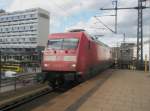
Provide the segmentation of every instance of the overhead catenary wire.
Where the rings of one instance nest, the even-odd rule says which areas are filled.
[[[115,33],[115,31],[114,31],[110,28],[104,23],[96,16],[94,16],[96,19],[97,20],[105,27],[112,32]]]
[[[137,34],[137,67],[140,68],[141,68],[141,66],[143,63],[143,9],[150,8],[150,7],[147,7],[146,4],[144,6],[143,3],[144,2],[148,1],[146,0],[138,0],[138,6],[136,7],[125,7],[121,8],[123,7],[117,8],[119,7],[115,8],[100,8],[100,10],[114,10],[118,11],[116,10],[129,9],[137,9],[138,11],[138,19]]]
[[[55,1],[52,2],[52,3],[61,10],[64,14],[65,15],[67,16],[68,14],[66,9],[65,8],[65,7],[58,5],[59,4]],[[66,24],[65,24],[66,22],[69,23],[69,22],[68,18],[70,17],[71,19],[75,20],[75,17],[73,17],[70,15],[69,17],[65,17],[64,16],[64,20],[65,23],[64,22],[63,25],[64,29],[66,27],[64,26],[68,24]],[[67,20],[66,21],[66,19],[67,19]]]

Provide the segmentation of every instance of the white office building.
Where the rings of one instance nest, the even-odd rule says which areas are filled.
[[[0,14],[0,49],[16,48],[25,49],[32,48],[43,47],[46,45],[49,32],[49,13],[46,11],[42,9],[38,8],[34,9],[31,9],[9,13],[5,12]]]

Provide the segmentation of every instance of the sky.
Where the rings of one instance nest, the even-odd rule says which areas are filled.
[[[102,21],[110,28],[114,30],[114,17],[112,16],[105,16],[108,15],[113,15],[115,11],[102,11],[98,9],[103,8],[110,8],[114,7],[112,3],[113,0],[0,0],[0,8],[5,10],[9,12],[22,10],[30,8],[35,8],[39,7],[44,9],[48,11],[50,14],[50,33],[63,32],[72,29],[83,28],[87,30],[90,34],[99,35],[107,35],[107,37],[105,36],[99,39],[109,44],[111,44],[111,43],[115,44],[120,43],[123,39],[123,33],[125,33],[126,37],[126,41],[132,42],[132,41],[136,42],[137,30],[137,10],[119,10],[118,13],[118,35],[120,35],[120,37],[111,36],[112,32],[106,28],[97,20],[96,20],[94,16],[96,16]],[[144,40],[147,40],[150,36],[150,9],[145,9],[143,13],[144,35]],[[139,0],[118,0],[118,7],[136,7],[137,5],[137,1]],[[150,0],[146,1],[146,6],[150,6]]]

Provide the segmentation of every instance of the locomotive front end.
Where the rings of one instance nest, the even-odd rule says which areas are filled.
[[[76,71],[77,61],[77,57],[78,49],[79,39],[77,38],[51,38],[53,39],[49,39],[48,42],[46,50],[43,53],[43,62],[42,66],[44,71]]]

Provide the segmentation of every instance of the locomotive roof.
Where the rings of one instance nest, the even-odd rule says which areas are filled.
[[[109,46],[98,40],[96,40],[94,41],[106,47],[110,47]]]
[[[81,37],[82,34],[85,34],[90,40],[95,42],[103,46],[108,47],[109,47],[109,46],[100,41],[96,39],[85,31],[81,31],[77,32],[73,32],[59,33],[54,33],[49,35],[48,38],[56,37],[57,38],[58,37],[59,39],[59,36],[64,36],[65,38],[66,34],[68,37],[68,35],[72,36],[76,36]]]
[[[65,38],[66,34],[68,37],[68,35],[72,36],[70,35],[75,36],[79,36],[80,34],[80,36],[85,32],[68,32],[64,33],[54,33],[49,35],[49,38],[53,37],[57,37],[60,38],[57,36],[64,36]]]
[[[92,40],[93,41],[103,46],[108,47],[109,47],[109,46],[98,40],[94,37],[91,35],[87,33],[84,33],[89,36]]]

